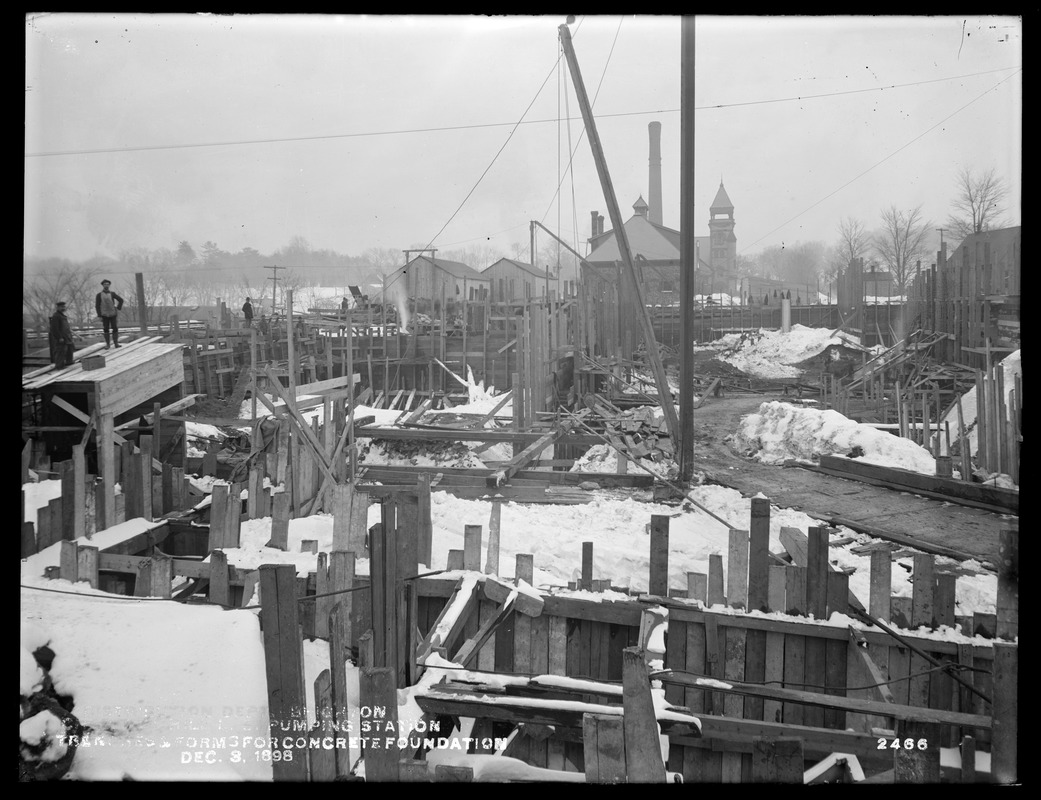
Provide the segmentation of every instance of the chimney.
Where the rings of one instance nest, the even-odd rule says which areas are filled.
[[[599,214],[597,226],[598,234],[604,234],[604,216]]]
[[[600,231],[598,231],[598,212],[594,210],[595,211],[591,211],[591,236],[593,237],[597,236]]]
[[[661,142],[661,122],[654,121],[649,123],[649,200],[647,214],[649,221],[661,225],[662,221]]]

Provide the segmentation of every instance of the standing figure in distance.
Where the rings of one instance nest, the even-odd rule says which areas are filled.
[[[96,295],[96,311],[103,324],[103,333],[106,344],[106,351],[112,343],[117,349],[121,346],[118,341],[118,312],[122,309],[124,302],[123,298],[110,290],[111,281],[105,278],[101,283],[103,290]]]
[[[253,313],[253,307],[250,298],[247,297],[242,307],[242,311],[244,315],[245,323],[244,327],[248,328],[252,327]]]
[[[60,369],[72,363],[74,350],[72,330],[66,315],[66,303],[58,300],[54,314],[50,317],[49,336],[50,359],[56,368]]]

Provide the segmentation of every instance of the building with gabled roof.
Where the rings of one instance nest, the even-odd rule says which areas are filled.
[[[415,302],[417,308],[439,308],[443,297],[447,302],[454,301],[484,299],[490,286],[490,279],[464,263],[419,254],[387,277],[386,286],[387,295],[392,297],[404,290],[405,297]]]
[[[491,302],[506,302],[527,300],[534,297],[546,296],[547,292],[557,289],[557,278],[550,269],[532,266],[528,263],[508,258],[502,258],[482,270],[480,274],[490,279]]]

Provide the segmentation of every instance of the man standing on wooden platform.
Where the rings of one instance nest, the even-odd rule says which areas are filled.
[[[124,302],[123,298],[110,290],[111,281],[105,278],[101,283],[103,289],[96,296],[96,311],[103,324],[103,333],[106,344],[106,351],[113,343],[116,349],[121,347],[118,341],[118,312],[122,309]]]
[[[57,301],[55,313],[50,317],[49,336],[50,358],[55,367],[60,369],[72,363],[74,351],[72,330],[66,315],[66,301]]]
[[[251,299],[247,297],[242,307],[245,323],[244,327],[248,328],[252,327],[253,315],[253,307],[251,303]]]

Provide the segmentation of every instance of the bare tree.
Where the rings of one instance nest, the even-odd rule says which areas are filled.
[[[75,264],[66,260],[53,260],[31,271],[27,270],[23,292],[23,310],[31,317],[34,327],[46,330],[49,317],[54,313],[56,301],[62,300],[66,301],[70,322],[74,325],[87,325],[96,315],[94,301],[98,288],[99,276],[105,265],[92,263],[84,264]]]
[[[362,253],[362,258],[381,275],[386,275],[392,272],[398,267],[404,264],[404,252],[390,248],[369,248]]]
[[[886,266],[893,277],[894,284],[901,291],[906,287],[916,260],[922,257],[927,234],[932,224],[923,219],[920,205],[908,211],[902,211],[893,206],[881,210],[882,226],[873,236],[872,243],[874,251],[881,262]]]
[[[946,224],[954,240],[959,242],[970,235],[994,228],[1005,227],[1005,222],[999,218],[1004,210],[1004,203],[1008,189],[1005,181],[997,177],[993,168],[977,176],[970,168],[963,168],[958,175],[956,183],[956,195],[952,204],[954,211],[949,217]]]
[[[863,223],[851,217],[847,217],[840,221],[838,230],[839,234],[839,241],[837,245],[837,253],[843,260],[843,266],[847,265],[853,260],[866,254],[870,247],[870,238]]]

